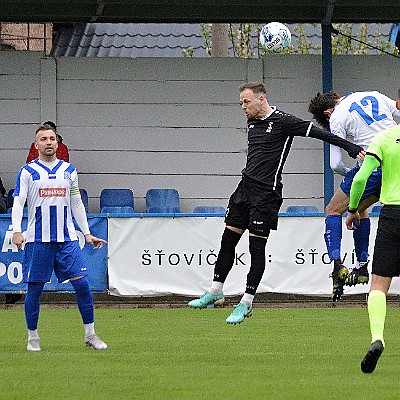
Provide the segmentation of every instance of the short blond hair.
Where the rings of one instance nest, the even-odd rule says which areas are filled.
[[[266,96],[266,88],[264,84],[259,82],[252,82],[244,84],[243,84],[239,87],[239,91],[242,92],[245,90],[249,89],[249,90],[253,91],[254,94],[259,94],[265,96]]]

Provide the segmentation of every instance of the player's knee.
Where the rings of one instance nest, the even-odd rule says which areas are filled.
[[[325,216],[333,215],[336,214],[340,215],[344,214],[347,209],[348,205],[347,203],[345,204],[336,204],[338,203],[332,204],[330,203],[326,206],[325,211]]]
[[[264,237],[252,235],[250,235],[249,238],[249,249],[250,253],[252,256],[256,256],[260,255],[265,256],[265,249],[268,237]]]

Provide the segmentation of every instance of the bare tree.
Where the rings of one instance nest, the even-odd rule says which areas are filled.
[[[228,24],[222,23],[212,23],[212,33],[211,56],[213,57],[228,57]]]

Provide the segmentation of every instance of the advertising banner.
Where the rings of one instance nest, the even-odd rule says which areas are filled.
[[[209,289],[224,227],[224,217],[180,217],[176,218],[145,218],[109,219],[109,289],[111,294],[126,296],[149,296],[173,294],[197,296]],[[271,231],[266,248],[266,270],[257,292],[268,292],[330,296],[332,289],[332,280],[329,276],[332,270],[326,250],[324,239],[324,217],[280,217],[278,231]],[[243,294],[250,261],[248,246],[248,233],[245,232],[236,249],[235,261],[224,287],[224,294],[229,295]],[[346,266],[352,269],[356,264],[352,233],[346,229],[343,221],[342,257]],[[345,287],[345,294],[368,293],[369,285],[358,285],[354,287]],[[373,248],[378,218],[371,217],[370,257],[372,260]],[[394,278],[391,293],[400,293],[398,280]]]
[[[22,270],[22,264],[23,250],[19,250],[12,242],[12,228],[10,215],[2,215],[0,218],[0,242],[1,246],[0,257],[0,292],[16,292],[25,291],[27,285],[23,283]],[[85,240],[83,234],[77,229],[78,236],[87,268],[89,284],[92,291],[97,292],[106,292],[108,287],[107,274],[107,245],[98,250],[94,250],[92,246],[85,244]],[[88,220],[92,234],[96,236],[107,240],[107,218],[89,217]],[[44,290],[51,291],[73,292],[73,286],[69,283],[58,283],[54,273],[53,274],[51,281],[45,285]],[[23,217],[22,228],[25,231],[27,224],[27,218]]]

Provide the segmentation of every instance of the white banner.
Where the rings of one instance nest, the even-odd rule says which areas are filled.
[[[173,294],[199,296],[209,289],[213,278],[213,269],[219,249],[221,237],[225,226],[223,217],[187,217],[167,218],[154,217],[150,218],[109,218],[109,289],[111,294],[123,296],[149,296]],[[324,239],[324,217],[280,217],[278,230],[271,232],[266,249],[266,270],[257,292],[269,292],[316,295],[330,295],[332,290],[332,279],[328,277],[332,269],[326,250]],[[224,295],[237,295],[243,293],[250,264],[250,255],[248,249],[248,235],[246,231],[236,249],[235,263],[224,285]],[[352,233],[346,229],[343,220],[342,257],[346,266],[352,268],[356,265]],[[378,217],[371,217],[371,232],[369,252],[372,256]],[[354,287],[345,287],[345,294],[368,293],[369,285],[358,285]],[[399,281],[394,279],[390,293],[399,295]]]

